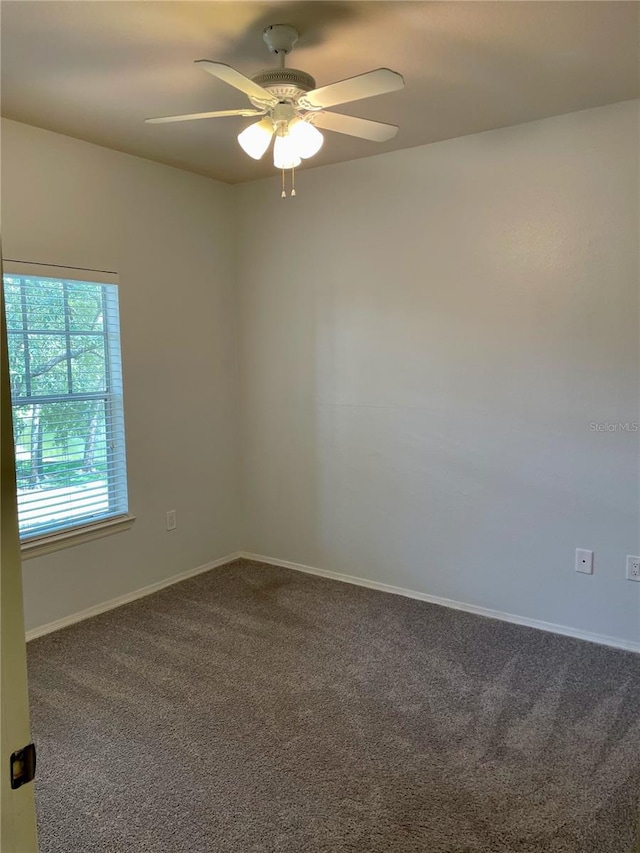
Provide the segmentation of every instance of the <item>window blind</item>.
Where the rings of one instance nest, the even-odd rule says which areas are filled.
[[[117,281],[115,274],[19,263],[7,261],[3,278],[8,341],[20,531],[23,541],[128,513],[126,463]]]

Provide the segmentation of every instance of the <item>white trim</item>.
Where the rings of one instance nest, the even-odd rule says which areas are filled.
[[[24,540],[21,544],[21,557],[23,561],[29,559],[60,550],[130,529],[137,517],[130,515],[125,516],[111,517],[99,522],[48,534],[43,536]]]
[[[508,613],[387,584],[363,578],[317,568],[248,552],[241,552],[239,556],[245,559],[290,569],[297,571],[403,596],[478,615],[511,623],[625,650],[640,653],[640,643],[619,638],[602,635],[540,620]]]
[[[79,281],[102,284],[118,284],[118,274],[114,272],[94,269],[90,270],[79,268],[7,259],[3,259],[3,272],[8,275],[18,275],[38,279],[52,278],[50,279]]]
[[[240,557],[239,552],[229,555],[154,583],[139,589],[54,621],[26,631],[26,642],[36,638],[56,631],[76,623],[116,608],[120,606],[149,595],[166,587],[227,564]]]
[[[640,642],[629,641],[621,638],[612,637],[491,609],[399,587],[359,577],[313,567],[249,552],[237,552],[206,564],[159,581],[142,588],[30,630],[26,632],[26,642],[61,629],[151,594],[173,584],[222,566],[240,558],[280,567],[394,594],[486,617],[629,651],[640,653]]]

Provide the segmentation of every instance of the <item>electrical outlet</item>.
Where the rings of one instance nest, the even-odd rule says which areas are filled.
[[[627,556],[626,569],[626,579],[634,581],[640,581],[640,557],[636,556]]]
[[[582,573],[591,574],[593,573],[593,551],[582,549],[576,549],[575,556],[575,570]]]
[[[169,510],[166,514],[166,530],[169,531],[175,530],[177,526],[176,514],[176,510]]]

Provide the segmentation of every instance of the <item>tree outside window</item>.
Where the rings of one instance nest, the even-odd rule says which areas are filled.
[[[15,443],[20,531],[24,539],[127,512],[124,436],[117,286],[74,280],[33,277],[5,274],[4,285]]]

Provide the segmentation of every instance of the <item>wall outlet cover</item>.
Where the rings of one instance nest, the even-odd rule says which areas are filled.
[[[626,579],[634,581],[640,581],[640,557],[636,556],[631,556],[627,555],[626,572]]]

